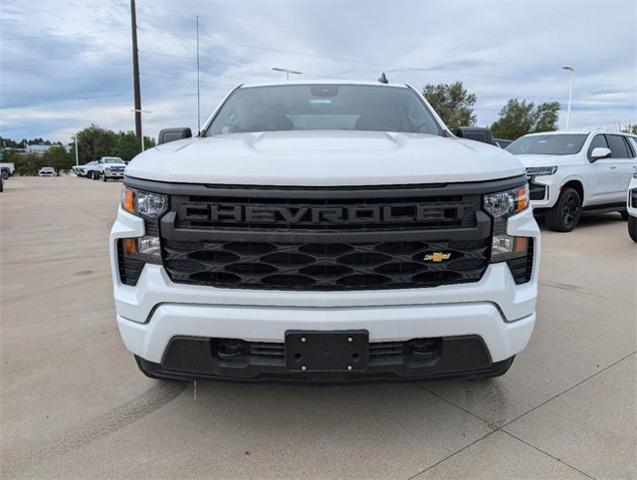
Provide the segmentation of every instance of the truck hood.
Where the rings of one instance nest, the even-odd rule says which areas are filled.
[[[351,131],[287,131],[283,132],[238,133],[180,140],[158,146],[135,157],[126,168],[126,176],[169,182],[217,184],[315,186],[376,185],[480,181],[516,176],[524,173],[523,166],[517,158],[497,147],[470,140],[421,134]]]
[[[517,155],[517,157],[525,167],[537,167],[572,164],[578,161],[578,155],[545,155],[529,154],[527,155]]]

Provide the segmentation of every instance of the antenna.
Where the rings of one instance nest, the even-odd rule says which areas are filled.
[[[197,70],[197,123],[198,127],[197,132],[197,136],[199,136],[201,128],[200,125],[200,72],[199,49],[199,25],[198,16],[196,16],[196,48]]]
[[[384,72],[382,72],[380,77],[378,79],[379,82],[384,84],[388,84],[389,83],[387,78]]]

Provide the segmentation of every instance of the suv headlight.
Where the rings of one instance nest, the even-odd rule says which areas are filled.
[[[136,190],[124,186],[121,193],[121,205],[124,210],[134,215],[152,219],[157,219],[167,211],[168,207],[168,198],[166,195]]]
[[[505,218],[525,210],[529,205],[529,191],[528,184],[508,190],[486,194],[483,201],[485,210],[495,218]]]
[[[493,232],[491,254],[491,263],[507,261],[520,257],[525,257],[528,253],[529,241],[528,237],[511,236],[507,234],[507,218],[523,211],[529,207],[529,193],[528,184],[524,184],[526,185],[503,191],[485,194],[483,198],[484,209],[493,217]]]
[[[557,166],[546,166],[542,167],[526,167],[526,175],[530,177],[541,176],[548,176],[553,175],[557,172],[558,168]]]

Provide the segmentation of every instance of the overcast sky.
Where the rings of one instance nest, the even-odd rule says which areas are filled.
[[[637,122],[637,2],[585,1],[574,2],[510,1],[401,2],[397,1],[193,1],[137,0],[142,97],[144,133],[155,136],[161,127],[197,126],[195,16],[199,15],[202,123],[228,90],[239,83],[284,79],[284,74],[271,71],[272,66],[301,70],[306,78],[376,79],[383,70],[392,82],[407,82],[420,90],[424,84],[462,80],[467,88],[477,95],[476,113],[479,126],[490,124],[509,97],[537,102],[558,101],[563,105],[559,125],[564,128],[570,74],[560,68],[569,63],[576,71],[571,127],[583,129]],[[3,0],[0,6],[0,136],[18,139],[38,136],[67,143],[73,133],[92,123],[116,130],[134,129],[129,2],[116,0],[92,1]]]

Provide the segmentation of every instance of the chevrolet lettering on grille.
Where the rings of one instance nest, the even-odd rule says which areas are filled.
[[[457,208],[445,209],[436,208],[429,205],[414,204],[410,205],[390,206],[375,205],[367,206],[302,206],[298,207],[234,205],[209,204],[202,208],[201,204],[193,208],[188,204],[180,205],[180,218],[184,220],[201,220],[222,223],[260,223],[273,224],[281,222],[288,224],[308,223],[315,224],[387,223],[429,221],[434,219],[443,220],[450,217],[456,218],[462,215]]]

